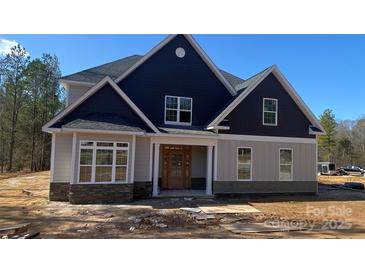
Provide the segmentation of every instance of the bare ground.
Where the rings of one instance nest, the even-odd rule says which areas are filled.
[[[72,205],[60,202],[48,202],[49,172],[40,172],[19,175],[15,177],[0,179],[0,226],[28,222],[32,223],[32,229],[40,231],[39,238],[365,238],[365,192],[338,189],[331,186],[321,185],[318,195],[310,196],[306,195],[259,197],[253,198],[221,198],[213,200],[199,199],[188,200],[182,199],[154,199],[135,201],[131,203],[120,205]],[[220,226],[221,220],[226,215],[222,214],[216,215],[213,220],[196,221],[191,215],[180,210],[179,207],[196,207],[197,205],[210,203],[243,204],[248,202],[262,212],[258,214],[239,214],[234,216],[243,218],[242,223],[253,223],[269,221],[294,224],[301,223],[304,228],[311,227],[315,229],[293,232],[250,233],[236,234],[231,232]]]

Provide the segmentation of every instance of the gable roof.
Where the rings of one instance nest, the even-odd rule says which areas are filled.
[[[135,112],[156,134],[160,132],[153,124],[143,113],[130,99],[110,77],[106,76],[98,83],[91,88],[83,95],[72,104],[67,107],[53,118],[53,119],[44,125],[42,129],[45,131],[49,131],[52,126],[82,103],[101,88],[107,84],[109,84],[124,100]]]
[[[236,106],[240,104],[264,79],[272,73],[279,81],[283,86],[290,96],[298,106],[310,122],[319,129],[323,132],[326,132],[315,116],[294,89],[283,75],[279,70],[275,64],[252,77],[240,85],[237,85],[242,89],[238,90],[238,95],[230,102],[228,106],[215,117],[209,124],[207,128],[218,126],[229,113],[234,110]]]
[[[61,82],[66,83],[77,83],[82,82],[83,84],[91,86],[107,76],[114,80],[117,84],[121,81],[167,44],[174,39],[177,35],[170,35],[147,53],[146,55],[134,55],[127,57],[108,63],[65,76],[61,78]],[[185,38],[190,44],[215,75],[234,97],[236,94],[236,86],[244,82],[244,80],[236,76],[222,70],[218,69],[215,65],[193,38],[191,35],[183,34]]]

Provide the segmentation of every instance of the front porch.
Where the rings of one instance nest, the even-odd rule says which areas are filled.
[[[204,138],[175,138],[167,137],[165,138],[152,138],[151,143],[151,161],[152,195],[154,197],[200,197],[213,196],[212,182],[216,177],[216,140]]]

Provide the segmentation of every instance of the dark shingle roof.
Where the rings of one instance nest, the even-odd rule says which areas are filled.
[[[196,135],[209,136],[213,136],[218,135],[213,132],[201,129],[201,130],[196,129],[192,130],[193,129],[176,128],[172,128],[160,127],[161,132],[169,134],[173,134],[192,135]]]
[[[70,75],[65,76],[60,79],[64,80],[77,81],[85,82],[96,83],[103,79],[104,77],[109,76],[114,80],[120,76],[144,56],[138,55],[133,55],[128,57],[127,57],[108,63],[95,67],[78,72]]]
[[[134,55],[127,57],[108,63],[95,67],[78,72],[70,75],[65,76],[60,79],[64,80],[77,81],[85,82],[96,83],[103,79],[104,77],[109,76],[114,80],[120,76],[142,58],[144,56],[138,55]],[[226,79],[234,88],[240,84],[244,83],[244,80],[236,76],[222,70],[219,70]]]
[[[121,131],[144,132],[144,130],[138,127],[127,122],[120,116],[114,114],[98,113],[93,113],[81,118],[76,119],[62,126],[62,128],[81,129],[104,130]]]

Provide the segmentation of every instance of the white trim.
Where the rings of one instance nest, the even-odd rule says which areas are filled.
[[[89,140],[83,139],[78,142],[79,146],[78,153],[78,158],[79,160],[77,164],[77,181],[76,179],[77,184],[127,184],[131,183],[129,177],[130,156],[131,152],[131,146],[129,142],[125,141],[111,141],[93,140]],[[96,177],[96,167],[104,165],[97,165],[96,162],[96,154],[97,150],[103,150],[101,149],[111,150],[113,153],[113,158],[111,168],[112,166],[112,174],[110,182],[96,182],[95,175]],[[91,166],[92,170],[91,171],[91,182],[80,182],[80,168],[81,150],[84,149],[92,149],[92,165],[84,165],[87,166]],[[116,167],[121,166],[126,167],[126,181],[120,181],[116,182],[115,179],[116,173],[115,175]],[[127,151],[127,165],[116,165],[116,151]],[[113,146],[97,146],[97,142],[113,143]],[[90,146],[81,146],[81,142],[91,142],[94,143]],[[127,147],[117,147],[117,143],[127,144]],[[111,165],[105,165],[109,167]]]
[[[154,146],[154,163],[153,180],[153,194],[152,192],[153,197],[157,197],[158,195],[158,188],[159,170],[159,160],[160,144],[158,143],[157,142]]]
[[[239,181],[252,181],[252,170],[253,160],[252,162],[253,156],[253,149],[254,148],[245,146],[246,147],[237,147],[236,152],[236,180]],[[238,161],[239,155],[239,149],[250,149],[250,178],[248,179],[239,179],[238,170],[239,172],[239,159]]]
[[[110,84],[114,89],[125,101],[140,117],[154,132],[159,133],[159,131],[153,124],[142,112],[129,98],[109,76],[107,76],[95,85],[79,98],[75,102],[68,106],[62,111],[58,114],[50,121],[43,126],[42,129],[43,131],[47,131],[50,127],[60,119],[70,112],[92,95],[105,85]]]
[[[308,134],[311,135],[326,135],[326,133],[324,132],[320,132],[314,131],[310,128],[312,127],[310,125],[308,129]]]
[[[50,168],[50,182],[54,183],[54,172],[55,156],[55,149],[56,137],[56,133],[52,133],[52,138],[51,151]]]
[[[71,166],[70,173],[70,184],[74,184],[75,182],[75,167],[76,151],[77,133],[73,133],[72,144]]]
[[[243,135],[223,134],[219,134],[218,136],[218,140],[233,140],[252,141],[273,142],[294,143],[303,143],[314,144],[317,142],[315,138],[306,138],[286,137],[267,136],[247,135]]]
[[[169,137],[171,138],[165,137],[156,136],[151,138],[151,143],[165,144],[178,145],[190,145],[203,146],[207,146],[211,145],[212,146],[217,145],[217,140],[215,139],[211,139],[193,138],[189,138]]]
[[[214,159],[213,178],[214,181],[217,181],[218,169],[217,171],[218,165],[218,145],[215,145],[214,148]]]
[[[278,173],[279,177],[279,181],[293,181],[294,174],[293,173],[294,167],[293,169],[294,163],[294,159],[293,148],[279,148],[279,175]],[[291,152],[291,165],[290,163],[291,169],[291,178],[289,179],[281,179],[280,176],[280,168],[282,164],[281,163],[280,155],[280,151],[283,150],[290,150]],[[283,164],[284,165],[290,165],[288,164]]]
[[[132,144],[133,149],[132,147],[131,160],[131,170],[130,183],[134,183],[134,177],[135,173],[134,175],[135,167],[135,157],[136,141],[136,137],[137,136],[133,135]]]
[[[54,129],[50,128],[48,132],[52,133],[53,132],[72,133],[76,132],[79,133],[94,133],[107,134],[126,135],[143,135],[146,133],[144,132],[125,131],[103,130],[89,129],[76,129],[70,128]]]
[[[191,35],[186,34],[182,34],[206,64],[211,70],[214,74],[221,82],[231,94],[232,96],[236,96],[236,91],[228,81],[227,81],[219,70],[203,50],[194,39]],[[172,40],[179,34],[173,34],[175,35],[170,35],[157,45],[153,48],[137,62],[131,67],[116,79],[115,82],[118,83],[124,79],[136,69],[140,66],[152,56],[156,53]]]
[[[206,169],[206,195],[212,195],[212,154],[213,146],[207,146],[207,152]]]
[[[192,124],[193,103],[193,98],[191,97],[177,96],[169,95],[165,95],[165,99],[164,116],[164,123],[170,125],[186,125],[191,126]],[[176,111],[177,113],[177,120],[175,121],[167,121],[166,118],[166,111],[169,110]],[[176,98],[177,100],[177,107],[176,109],[172,108],[167,108],[167,97]],[[185,122],[180,122],[180,113],[181,111],[186,112],[190,112],[190,121],[189,123]],[[191,107],[190,110],[180,108],[180,100],[183,99],[190,99],[190,103]]]
[[[218,136],[219,135],[210,136],[212,135],[202,135],[184,134],[175,134],[161,133],[159,134],[149,133],[144,134],[147,136],[156,137],[162,137],[179,138],[185,138],[206,139],[212,139],[216,140]]]
[[[263,102],[262,111],[263,109],[262,116],[262,125],[267,126],[277,126],[278,124],[278,99],[274,98],[263,98]],[[266,123],[265,122],[264,116],[265,112],[270,113],[275,113],[275,122],[274,124]],[[265,108],[265,100],[268,100],[275,101],[275,105],[276,105],[275,111],[266,111]]]
[[[237,97],[234,101],[215,118],[208,126],[208,127],[212,126],[217,125],[234,109],[269,75],[271,72],[276,77],[283,86],[288,93],[305,115],[313,124],[324,132],[325,131],[315,116],[310,110],[298,94],[290,84],[279,70],[276,65],[271,66],[262,76],[257,79],[253,85],[252,85],[246,90],[239,95]]]
[[[230,130],[230,127],[228,126],[224,126],[214,125],[216,126],[212,126],[205,128],[208,130]]]
[[[150,151],[149,160],[149,181],[152,182],[153,170],[153,144],[150,138],[150,148],[149,153]]]
[[[63,86],[63,84],[70,85],[86,86],[91,87],[97,83],[90,82],[76,81],[72,80],[60,79],[59,81]]]

